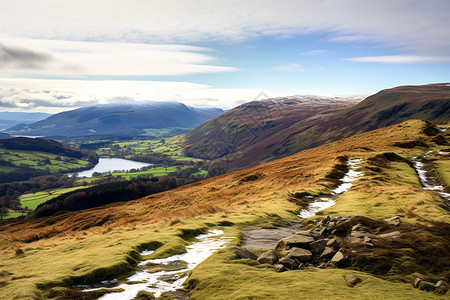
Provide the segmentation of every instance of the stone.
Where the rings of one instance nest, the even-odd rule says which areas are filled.
[[[265,263],[274,265],[277,261],[277,253],[273,250],[269,250],[269,251],[262,253],[257,259],[258,262],[262,264],[263,264]]]
[[[364,239],[363,238],[353,237],[349,237],[348,240],[351,243],[363,243],[364,241]]]
[[[357,284],[363,281],[362,280],[362,279],[353,274],[349,274],[345,276],[345,278],[346,282],[349,287],[353,287]]]
[[[298,231],[295,233],[296,235],[311,236],[310,233],[310,231],[308,230],[302,230]]]
[[[352,231],[356,231],[363,226],[361,225],[363,224],[359,223],[355,225],[354,225],[351,230]]]
[[[241,247],[233,247],[232,250],[236,255],[236,258],[241,259],[249,259],[256,260],[257,258],[257,256],[256,255],[245,248]]]
[[[311,235],[316,238],[317,238],[323,235],[327,229],[326,227],[320,227],[322,228],[315,229],[311,231]]]
[[[287,270],[284,265],[280,264],[276,264],[274,265],[276,272],[283,272]]]
[[[342,239],[338,237],[335,237],[327,241],[326,247],[329,247],[335,249],[333,250],[337,250],[341,247]]]
[[[378,235],[378,237],[383,238],[397,238],[401,236],[401,232],[399,231],[394,231],[392,232]]]
[[[351,237],[360,238],[364,238],[368,236],[368,233],[367,232],[359,231],[352,231],[351,233]]]
[[[421,280],[418,285],[418,288],[421,290],[430,291],[434,291],[436,288],[434,283],[433,285],[433,283]]]
[[[311,237],[300,235],[294,235],[292,236],[281,239],[278,243],[276,247],[277,251],[279,249],[288,249],[294,247],[305,248],[309,248],[309,244],[313,242],[315,240]]]
[[[369,243],[373,240],[367,236],[365,236],[363,240],[364,243]]]
[[[288,269],[292,269],[290,270],[296,269],[298,268],[298,264],[295,260],[295,259],[288,257],[284,257],[279,260],[279,263],[286,267]]]
[[[346,256],[340,251],[339,251],[332,257],[331,261],[332,263],[337,265],[341,264],[346,260]]]
[[[439,280],[435,285],[436,288],[441,287],[447,287],[448,285],[448,283],[443,280]]]
[[[320,256],[320,259],[328,259],[334,256],[335,253],[336,255],[336,253],[335,249],[332,248],[327,246],[326,248],[325,246],[325,248]]]
[[[418,288],[419,285],[422,280],[420,279],[422,278],[415,278],[414,283],[413,281],[413,286],[417,288]]]
[[[323,250],[327,244],[328,240],[329,239],[322,239],[315,241],[311,243],[310,242],[310,247],[311,251],[315,254],[319,254],[322,253]]]
[[[391,225],[398,226],[402,223],[402,221],[400,217],[401,216],[396,216],[394,217],[383,219],[385,222]]]
[[[310,251],[306,249],[294,247],[288,252],[287,257],[299,260],[301,262],[306,262],[311,261],[313,255],[312,255],[311,251]]]

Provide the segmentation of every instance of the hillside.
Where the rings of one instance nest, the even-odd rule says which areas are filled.
[[[186,286],[192,299],[235,299],[239,298],[282,299],[289,294],[308,299],[326,298],[371,299],[378,297],[413,299],[445,299],[439,295],[413,288],[411,283],[417,275],[448,279],[448,266],[442,262],[432,268],[428,263],[439,259],[437,254],[446,256],[450,242],[446,225],[449,221],[448,209],[436,191],[423,190],[416,173],[408,161],[411,157],[448,149],[449,133],[441,134],[437,128],[424,121],[412,120],[400,124],[357,135],[251,168],[234,172],[126,203],[118,203],[77,212],[65,212],[51,217],[29,220],[13,220],[0,223],[1,277],[0,292],[8,298],[39,298],[45,295],[66,295],[64,299],[68,299],[69,291],[54,287],[92,283],[130,273],[139,259],[162,257],[184,252],[190,237],[209,228],[222,228],[227,236],[235,237],[228,247],[219,251],[193,271]],[[397,243],[366,258],[355,256],[366,248],[355,248],[354,262],[345,269],[330,267],[318,269],[277,273],[272,266],[247,259],[236,259],[231,248],[241,244],[241,239],[250,226],[258,228],[275,228],[288,225],[290,219],[298,219],[296,215],[305,204],[302,195],[321,195],[329,193],[337,185],[343,159],[358,158],[362,160],[359,170],[363,171],[363,178],[355,182],[349,191],[336,198],[336,204],[310,220],[305,220],[303,226],[307,227],[325,216],[363,216],[377,220],[364,219],[369,229],[380,224],[391,230],[395,230],[377,219],[400,215],[406,224],[396,230],[407,230],[415,234],[416,247],[425,247],[420,260],[416,260],[410,244]],[[395,267],[385,263],[383,273],[358,269],[358,263],[364,263],[364,259],[391,261],[393,256]],[[364,279],[354,290],[347,287],[343,279],[350,272]],[[445,170],[449,161],[446,155],[432,159],[439,167],[434,171],[446,178]],[[434,236],[420,224],[432,226],[436,231]],[[157,250],[152,254],[138,254],[143,250]],[[399,247],[397,252],[387,253],[391,247]]]
[[[43,113],[37,113],[17,112],[0,112],[0,130],[3,130],[19,124],[22,123],[28,124],[43,120],[50,116],[51,116],[51,114]]]
[[[275,98],[266,100],[249,102],[236,107],[220,116],[207,122],[185,134],[186,142],[185,153],[189,156],[208,159],[216,159],[232,153],[227,160],[227,168],[242,168],[254,165],[266,157],[285,141],[293,132],[306,129],[320,123],[323,118],[337,112],[354,105],[362,99],[356,96],[339,97],[304,96],[290,96],[292,97]]]
[[[98,157],[94,151],[71,148],[56,141],[38,138],[18,137],[0,140],[0,182],[6,182],[26,180],[33,176],[37,176],[57,172],[66,172],[77,171],[91,168],[98,163]]]
[[[296,153],[302,150],[371,130],[413,119],[444,121],[450,119],[450,86],[446,84],[431,84],[420,86],[405,86],[384,90],[367,98],[359,103],[338,101],[330,103],[325,99],[321,101],[309,101],[276,99],[259,102],[253,102],[239,106],[223,115],[202,125],[186,134],[186,143],[190,154],[196,154],[196,150],[207,154],[212,153],[212,158],[218,159],[217,163],[225,166],[229,169],[240,169]]]
[[[21,124],[8,129],[7,132],[18,135],[51,136],[63,136],[68,137],[98,135],[141,135],[146,134],[159,136],[158,131],[164,129],[165,133],[169,132],[169,136],[185,132],[223,113],[223,110],[216,108],[198,108],[190,107],[178,102],[147,102],[142,104],[112,104],[80,108],[75,110],[55,114],[44,120],[30,124]]]
[[[398,123],[411,119],[415,119],[439,121],[448,121],[450,118],[450,84],[442,83],[444,84],[433,84],[418,86],[402,86],[380,91],[354,106],[336,113],[310,128],[293,133],[291,137],[273,151],[269,159],[290,155],[302,150],[320,145],[327,142],[334,141],[351,136],[355,134],[368,131]]]

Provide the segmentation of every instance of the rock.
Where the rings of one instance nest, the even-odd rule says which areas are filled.
[[[331,261],[333,264],[338,265],[342,264],[346,259],[346,257],[342,252],[338,251],[332,258]]]
[[[368,236],[369,234],[367,232],[361,231],[352,231],[351,233],[351,237],[360,238],[364,238]]]
[[[310,242],[310,247],[311,251],[315,254],[319,254],[322,253],[323,250],[327,244],[328,240],[329,239],[322,239],[315,241],[311,243]]]
[[[365,236],[363,240],[364,243],[369,243],[373,240],[367,236]]]
[[[336,255],[336,251],[332,248],[327,246],[326,248],[325,246],[325,248],[320,256],[320,259],[328,259],[334,256],[335,253]]]
[[[232,250],[236,255],[237,258],[240,259],[244,259],[248,258],[254,260],[258,259],[256,255],[245,248],[239,247],[233,247]]]
[[[292,236],[281,239],[278,243],[276,247],[277,251],[279,249],[288,249],[294,247],[305,248],[309,248],[309,244],[313,242],[315,240],[311,237],[300,235],[294,235]]]
[[[275,251],[273,250],[269,250],[269,251],[262,253],[257,259],[258,262],[262,264],[266,263],[269,264],[275,264],[277,261],[277,255]]]
[[[317,228],[311,231],[310,233],[313,237],[317,238],[323,235],[327,229],[326,227],[319,227],[321,228]]]
[[[342,240],[342,239],[338,237],[335,237],[327,241],[326,247],[328,247],[332,248],[337,251],[341,246]]]
[[[301,262],[306,262],[311,261],[313,255],[312,254],[310,250],[294,247],[288,252],[287,256],[288,258],[292,258],[300,261]]]
[[[413,286],[416,288],[418,288],[419,285],[422,280],[419,278],[415,278],[414,283],[413,281]]]
[[[280,259],[279,262],[280,263],[288,269],[292,269],[290,270],[296,269],[298,268],[298,264],[295,259],[288,257],[284,257]]]
[[[348,240],[351,243],[363,243],[364,241],[364,239],[363,238],[353,237],[349,237]]]
[[[276,272],[283,272],[287,270],[284,266],[285,265],[280,264],[276,264],[274,265]]]
[[[439,280],[435,285],[436,288],[443,287],[447,287],[448,285],[448,283],[442,280]]]
[[[355,225],[354,225],[351,230],[352,231],[356,231],[363,226],[361,225],[363,224],[359,223]]]
[[[349,287],[354,287],[354,286],[362,281],[362,279],[353,274],[349,274],[345,276],[345,278],[346,282]]]
[[[401,216],[396,216],[394,217],[383,219],[385,222],[391,225],[398,226],[402,223],[402,221],[400,217]]]
[[[308,230],[302,230],[298,231],[295,233],[296,235],[311,236],[310,233],[310,231]]]
[[[418,285],[418,288],[421,290],[430,291],[434,291],[436,288],[434,283],[433,285],[433,283],[421,280]]]
[[[401,232],[399,231],[394,231],[392,232],[378,235],[378,237],[383,238],[397,238],[401,236]]]

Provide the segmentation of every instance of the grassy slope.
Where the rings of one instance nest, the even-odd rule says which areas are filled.
[[[329,192],[332,183],[323,179],[336,162],[337,157],[344,155],[367,158],[382,152],[393,151],[406,157],[426,150],[421,148],[408,150],[392,146],[393,142],[404,142],[419,139],[429,140],[422,132],[426,124],[421,121],[409,121],[399,126],[393,126],[308,150],[289,157],[246,170],[231,173],[138,200],[36,220],[7,222],[0,225],[1,270],[14,274],[1,279],[0,292],[6,299],[39,297],[43,294],[36,287],[37,283],[41,288],[73,282],[70,278],[79,277],[92,280],[103,279],[108,269],[113,278],[117,273],[125,274],[129,267],[127,262],[134,247],[153,241],[165,243],[153,256],[169,255],[183,251],[184,241],[176,236],[181,228],[204,228],[225,220],[238,224],[228,230],[227,235],[239,236],[238,227],[260,222],[269,222],[275,218],[295,218],[294,214],[300,208],[286,200],[289,191]],[[335,298],[371,298],[379,297],[440,298],[432,294],[412,289],[410,284],[388,282],[369,275],[362,275],[365,280],[355,290],[361,291],[361,297],[350,293],[342,278],[344,271],[335,268],[308,273],[275,273],[271,268],[255,271],[246,264],[229,264],[229,251],[225,250],[218,255],[214,255],[193,272],[191,278],[201,281],[192,293],[193,299],[205,299],[206,292],[209,298],[228,299],[253,297],[265,299],[283,299],[286,292],[295,291],[299,297],[311,297],[313,290],[318,292],[312,297]],[[363,215],[375,218],[392,216],[401,212],[411,222],[430,220],[450,221],[448,211],[438,206],[442,201],[432,191],[422,192],[411,169],[400,163],[393,163],[380,174],[367,174],[368,180],[361,180],[346,194],[337,199],[337,204],[329,209],[328,213],[338,215]],[[425,202],[419,212],[413,210],[419,201]],[[24,254],[16,255],[15,250],[19,248],[25,250]],[[107,268],[102,272],[95,272],[100,268]],[[370,145],[371,151],[365,148]]]
[[[31,168],[36,169],[44,170],[48,169],[52,172],[69,172],[70,170],[77,169],[85,168],[89,162],[83,160],[40,151],[16,150],[10,150],[0,149],[0,165],[2,161],[10,161],[14,165],[18,167],[22,164],[27,165]],[[17,169],[10,166],[1,166],[1,171],[11,172]],[[47,161],[45,160],[49,159],[50,163],[47,163],[41,166],[38,165],[39,162]],[[61,157],[61,160],[56,160],[57,156]]]
[[[22,207],[28,207],[28,209],[34,210],[38,205],[62,194],[70,192],[78,189],[85,188],[87,188],[83,186],[75,186],[77,187],[66,188],[52,189],[44,191],[33,193],[23,194],[23,195],[19,197],[19,199],[22,205]]]

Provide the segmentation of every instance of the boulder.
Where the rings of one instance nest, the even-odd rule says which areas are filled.
[[[346,256],[340,251],[339,251],[332,257],[331,262],[336,265],[342,264],[346,259]]]
[[[311,243],[310,242],[310,247],[311,251],[315,254],[321,254],[327,244],[328,240],[329,239],[322,239],[315,241]]]
[[[385,222],[391,225],[398,226],[402,223],[402,221],[400,217],[401,216],[396,216],[394,217],[383,219]]]
[[[368,236],[369,234],[367,232],[361,231],[352,231],[351,233],[351,237],[360,238],[364,238]]]
[[[448,283],[442,280],[439,280],[435,285],[436,288],[443,287],[447,287],[448,285]]]
[[[417,288],[418,288],[419,285],[422,280],[420,279],[422,278],[415,278],[414,283],[413,281],[413,286]]]
[[[349,287],[354,287],[354,286],[362,281],[362,279],[353,274],[349,274],[345,276],[345,278],[346,282]]]
[[[433,283],[421,280],[418,285],[418,288],[421,290],[430,291],[434,291],[436,288],[434,283],[433,285]]]
[[[288,257],[284,257],[279,260],[279,263],[286,267],[288,269],[292,269],[290,270],[296,269],[298,268],[298,264],[295,259]]]
[[[399,231],[394,231],[392,232],[378,235],[379,238],[397,238],[401,236],[401,232]]]
[[[284,265],[280,264],[276,264],[274,265],[276,272],[283,272],[287,270]]]
[[[310,231],[308,230],[302,230],[298,231],[295,233],[296,235],[311,236],[310,233]]]
[[[279,249],[288,249],[293,247],[304,248],[309,248],[309,244],[313,242],[315,240],[311,237],[310,237],[302,235],[295,235],[281,239],[278,243],[276,247],[277,251]]]
[[[327,241],[326,247],[328,247],[332,248],[337,251],[341,246],[342,240],[342,239],[338,237],[335,237]]]
[[[307,262],[312,260],[312,258],[313,254],[309,250],[301,248],[294,247],[288,252],[287,257],[295,259],[301,262]]]
[[[236,254],[236,258],[241,259],[249,259],[256,260],[257,258],[257,256],[256,255],[245,248],[239,247],[233,247],[232,250],[232,252]]]
[[[277,253],[273,250],[269,250],[269,251],[262,253],[257,259],[258,262],[262,264],[266,263],[269,264],[275,264],[277,261]]]
[[[325,248],[320,256],[320,259],[329,259],[335,255],[336,253],[336,251],[332,248],[327,246],[326,248],[325,246]]]
[[[351,230],[353,231],[357,231],[357,230],[363,226],[361,225],[363,224],[359,223],[355,225],[354,225]]]

